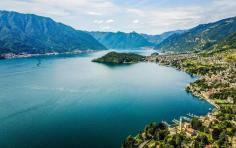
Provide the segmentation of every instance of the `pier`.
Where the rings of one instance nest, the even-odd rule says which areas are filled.
[[[167,126],[167,127],[171,127],[172,126],[165,121],[163,121],[161,122]]]
[[[174,124],[179,124],[181,122],[175,119],[173,119],[172,122],[176,123]]]
[[[187,115],[192,118],[194,117],[199,118],[199,116],[189,113]]]

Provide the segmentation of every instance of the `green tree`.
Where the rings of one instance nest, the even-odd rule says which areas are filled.
[[[199,119],[194,117],[191,122],[191,124],[192,128],[196,130],[200,130],[202,128],[202,124],[201,121],[197,120]]]
[[[220,133],[221,133],[219,129],[218,128],[214,128],[212,132],[212,137],[214,140],[218,140],[219,138]]]
[[[134,148],[135,146],[135,142],[136,142],[134,138],[134,136],[133,138],[130,134],[130,136],[128,136],[124,142],[123,141],[122,148]]]

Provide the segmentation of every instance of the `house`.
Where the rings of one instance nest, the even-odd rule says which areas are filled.
[[[211,148],[213,147],[209,144],[210,145],[206,145],[205,148]]]
[[[186,128],[185,131],[187,136],[192,137],[190,136],[195,136],[197,134],[195,130],[192,128]]]

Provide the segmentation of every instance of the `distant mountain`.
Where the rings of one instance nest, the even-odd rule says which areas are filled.
[[[112,33],[114,32],[88,32],[96,39],[107,48],[114,49],[131,49],[144,47],[151,46],[154,45],[148,41],[141,35],[135,32],[128,33],[120,32]]]
[[[141,34],[142,36],[150,42],[156,44],[156,45],[161,43],[163,41],[169,37],[174,34],[181,34],[187,31],[185,30],[178,30],[174,31],[171,31],[163,33],[159,35],[155,35]]]
[[[24,52],[33,54],[37,53],[58,52],[68,52],[76,50],[96,50],[107,49],[90,35],[82,31],[78,31],[69,26],[67,26],[61,23],[58,23],[51,19],[46,17],[43,17],[31,14],[23,14],[15,12],[0,11],[0,53],[6,53],[11,52],[16,53],[20,53]]]
[[[157,49],[166,50],[176,51],[197,50],[202,50],[207,49],[216,43],[232,33],[236,31],[236,17],[226,19],[222,20],[212,23],[207,24],[203,24],[193,28],[182,34],[173,34],[158,45],[156,47]]]

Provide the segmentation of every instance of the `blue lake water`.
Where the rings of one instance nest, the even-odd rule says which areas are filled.
[[[185,92],[184,88],[190,82],[195,80],[187,74],[176,70],[174,68],[162,66],[154,63],[140,63],[131,65],[115,66],[109,66],[91,62],[93,58],[103,55],[106,52],[100,52],[96,53],[84,54],[74,56],[59,56],[27,58],[6,60],[0,61],[0,148],[60,148],[64,147],[69,148],[119,148],[124,138],[131,134],[135,134],[144,128],[145,124],[155,121],[156,122],[164,120],[169,121],[180,116],[189,113],[193,113],[197,115],[205,115],[212,106],[206,102],[200,100]],[[139,54],[151,54],[144,51],[140,51]]]

